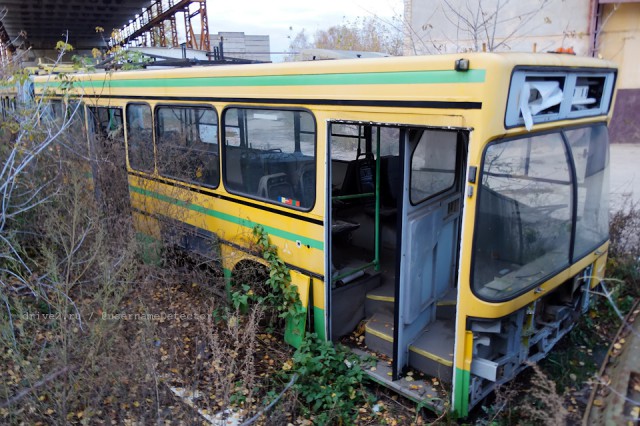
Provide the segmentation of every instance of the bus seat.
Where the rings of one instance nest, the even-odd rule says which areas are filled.
[[[342,195],[356,194],[361,193],[370,193],[375,191],[375,160],[372,158],[360,158],[349,162],[347,169],[341,191]]]
[[[263,160],[262,152],[248,149],[243,149],[240,155],[240,166],[244,185],[242,190],[247,193],[260,195],[260,183],[263,178],[272,175],[266,172]]]
[[[259,182],[257,195],[264,198],[277,201],[281,201],[280,196],[291,200],[294,196],[293,186],[287,179],[286,173],[275,173],[277,174],[266,175],[261,178]]]
[[[315,174],[315,166],[313,162],[306,162],[300,164],[297,169],[295,175],[298,192],[297,190],[298,198],[299,198],[303,207],[310,207],[314,200],[315,196],[315,187],[316,183]]]
[[[236,190],[243,187],[243,178],[241,166],[241,150],[235,147],[227,146],[225,150],[226,169],[225,173],[226,183],[231,188]]]

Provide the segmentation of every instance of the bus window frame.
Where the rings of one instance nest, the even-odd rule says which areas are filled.
[[[157,162],[156,137],[155,118],[155,108],[147,102],[139,101],[134,102],[128,102],[125,106],[124,110],[125,128],[125,140],[127,151],[127,166],[134,171],[151,175],[161,175],[158,173]],[[127,117],[129,106],[134,105],[145,105],[149,107],[151,115],[151,141],[153,149],[153,166],[150,171],[132,167],[129,160],[129,122]]]
[[[419,200],[414,202],[411,196],[413,173],[412,164],[415,153],[421,141],[418,141],[413,148],[409,158],[408,170],[409,172],[409,201],[412,206],[416,206],[427,201],[435,198],[443,194],[453,192],[458,187],[460,180],[459,171],[462,159],[461,154],[464,149],[461,145],[460,137],[461,129],[433,128],[435,127],[415,127],[415,129],[420,129],[425,132],[430,131],[440,131],[455,134],[455,149],[454,172],[454,182],[448,187]]]
[[[121,112],[122,132],[122,140],[125,144],[125,114],[124,107],[120,105],[109,105],[105,106],[101,105],[92,105],[87,107],[86,112],[90,114],[87,119],[87,121],[93,120],[91,129],[89,133],[93,138],[100,137],[108,137],[109,130],[102,136],[102,129],[98,129],[96,125],[101,124],[98,116],[97,111],[101,109],[107,110],[108,114],[112,110],[118,110]],[[117,135],[111,137],[114,139],[118,136]],[[109,124],[111,121],[111,117],[109,117]],[[98,130],[101,130],[99,135]]]
[[[155,169],[158,176],[164,179],[174,180],[185,184],[213,190],[220,188],[222,180],[221,149],[220,145],[221,137],[220,126],[221,118],[217,108],[213,105],[209,103],[191,103],[158,103],[153,106],[152,111],[154,143],[154,149]],[[218,163],[218,181],[216,185],[206,185],[201,182],[190,180],[168,175],[162,172],[159,163],[158,155],[159,137],[159,130],[158,109],[163,107],[180,108],[200,108],[213,110],[217,120],[217,131],[216,131]]]
[[[482,152],[481,161],[478,172],[478,187],[476,203],[476,210],[473,227],[473,234],[471,250],[471,258],[469,273],[469,287],[475,297],[487,303],[496,304],[511,301],[529,292],[573,265],[579,262],[599,247],[606,243],[609,239],[609,234],[604,240],[585,252],[584,256],[575,259],[574,250],[577,226],[577,209],[578,205],[577,196],[577,182],[575,162],[565,131],[589,127],[604,126],[608,130],[605,122],[599,121],[573,126],[565,126],[547,130],[519,134],[515,136],[503,138],[497,138],[485,143]],[[478,224],[480,215],[478,210],[483,191],[481,190],[486,154],[489,147],[496,144],[521,139],[556,133],[561,137],[567,157],[570,177],[571,193],[571,230],[566,262],[561,266],[553,270],[526,287],[503,298],[492,299],[481,295],[476,291],[474,283],[475,268],[477,259],[475,249],[478,242]]]
[[[565,77],[565,84],[568,75],[584,76],[586,74],[597,74],[601,73],[605,75],[609,73],[613,74],[609,90],[608,104],[606,110],[581,116],[568,115],[564,117],[552,118],[547,118],[533,122],[534,125],[542,125],[550,123],[555,123],[566,120],[587,119],[593,119],[597,117],[610,114],[616,92],[616,85],[618,77],[618,69],[614,68],[594,67],[586,67],[574,68],[566,66],[544,66],[516,65],[511,71],[509,78],[509,83],[504,105],[503,125],[505,129],[524,128],[525,124],[520,122],[520,113],[519,108],[517,123],[512,124],[508,124],[509,119],[508,115],[509,111],[510,100],[518,95],[512,93],[514,83],[514,75],[519,72],[526,71],[524,72],[540,73]],[[562,109],[562,103],[558,106]]]
[[[275,206],[302,212],[309,212],[314,209],[318,201],[318,197],[323,195],[324,191],[318,192],[317,190],[319,166],[318,168],[318,129],[317,120],[312,110],[308,108],[298,107],[284,107],[272,105],[265,106],[260,105],[234,104],[230,104],[224,106],[220,113],[220,125],[219,129],[221,157],[222,166],[221,171],[222,177],[221,181],[226,191],[231,194],[270,204]],[[226,113],[230,109],[278,111],[305,112],[309,114],[313,123],[314,153],[313,158],[315,181],[316,188],[313,201],[309,207],[298,207],[291,205],[280,203],[276,201],[260,197],[231,189],[228,185],[227,178],[226,140],[222,141],[222,135],[226,128]],[[243,131],[241,130],[239,147],[244,147],[243,143],[248,142],[246,137],[242,138]]]
[[[578,181],[577,172],[573,155],[573,151],[571,147],[569,139],[566,135],[566,132],[585,128],[604,127],[607,133],[607,138],[609,128],[605,122],[595,122],[586,124],[562,128],[562,135],[572,162],[572,178],[575,183],[573,196],[575,200],[575,207],[574,212],[575,218],[574,222],[575,226],[572,226],[572,232],[570,265],[576,263],[590,255],[594,251],[606,243],[610,238],[609,225],[607,228],[607,235],[604,239],[600,241],[594,246],[589,249],[584,251],[576,256],[575,247],[575,243],[577,227],[578,203]],[[609,174],[611,171],[611,165],[610,150],[611,142],[608,138],[607,150],[608,162],[606,166],[609,168]],[[608,192],[609,190],[609,197],[611,194],[609,185]]]

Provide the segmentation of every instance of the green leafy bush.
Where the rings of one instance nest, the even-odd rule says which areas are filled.
[[[299,378],[294,388],[298,393],[302,403],[302,411],[305,416],[313,415],[314,424],[352,423],[357,415],[360,407],[368,403],[368,395],[363,385],[368,378],[362,366],[362,360],[346,347],[318,339],[315,334],[309,334],[293,358],[294,363],[292,371],[298,374]]]

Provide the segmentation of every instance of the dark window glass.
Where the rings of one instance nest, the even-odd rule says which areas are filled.
[[[66,106],[66,117],[69,121],[67,131],[69,145],[73,147],[74,151],[83,157],[88,157],[88,142],[85,121],[85,108],[82,103],[75,101],[71,101]]]
[[[217,187],[220,179],[217,131],[218,127],[217,115],[214,109],[209,107],[181,106],[161,106],[156,109],[157,135],[157,167],[160,174],[170,177],[211,187]]]
[[[43,125],[48,126],[53,126],[56,128],[58,128],[62,122],[62,104],[60,100],[51,100],[43,104],[43,108],[41,110],[40,120]]]
[[[457,132],[452,132],[429,130],[421,130],[410,133],[410,138],[420,138],[412,154],[411,161],[410,197],[412,204],[416,204],[452,187],[455,182],[457,136]]]
[[[86,138],[85,116],[85,112],[84,105],[79,102],[71,101],[67,106],[67,112],[66,114],[70,122],[69,126],[71,131]]]
[[[304,209],[312,207],[315,200],[315,123],[312,115],[304,111],[261,109],[229,108],[224,113],[225,184],[228,190],[281,204]]]
[[[59,124],[63,123],[65,119],[63,112],[63,108],[62,103],[60,100],[53,100],[55,101],[51,101],[51,110],[53,118],[53,120]]]
[[[91,139],[90,148],[92,171],[96,196],[103,206],[108,214],[121,214],[128,210],[129,204],[128,177],[126,167],[126,152],[124,140],[123,121],[123,110],[118,107],[89,107],[88,112],[88,120]]]
[[[559,132],[490,144],[484,156],[476,224],[474,252],[473,286],[475,293],[484,299],[493,300],[503,300],[534,286],[563,266],[568,265],[572,223],[572,189],[570,167],[564,142]]]
[[[105,139],[117,141],[124,141],[123,130],[122,108],[98,107],[92,107],[91,110],[92,113],[95,136],[101,139]]]
[[[151,108],[146,104],[129,104],[126,109],[127,127],[127,142],[129,166],[133,169],[150,172],[154,171],[154,155]]]
[[[576,238],[574,248],[574,259],[578,259],[594,249],[608,238],[609,218],[609,199],[608,195],[609,177],[609,144],[607,130],[603,124],[598,126],[577,129],[564,132],[571,148],[576,169],[577,181],[577,209]]]

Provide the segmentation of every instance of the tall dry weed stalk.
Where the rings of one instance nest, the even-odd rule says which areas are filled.
[[[210,352],[209,368],[207,372],[214,387],[216,403],[219,407],[227,407],[231,405],[247,408],[255,403],[254,396],[257,380],[257,374],[255,360],[260,329],[259,325],[265,312],[260,305],[252,305],[246,315],[237,310],[233,312],[230,311],[224,324],[214,324],[212,318],[203,326]]]
[[[100,158],[90,158],[87,135],[81,124],[84,120],[76,103],[70,103],[67,111],[56,117],[52,116],[48,105],[37,99],[24,104],[19,97],[15,110],[6,111],[0,122],[1,156],[0,191],[3,199],[0,214],[0,404],[0,424],[33,423],[64,424],[120,415],[108,412],[121,401],[134,402],[130,396],[136,389],[133,382],[145,383],[149,370],[142,357],[145,341],[131,336],[125,322],[104,320],[101,316],[117,313],[123,309],[122,302],[134,287],[138,269],[137,257],[138,249],[130,223],[130,211],[121,211],[117,220],[107,215],[96,202],[94,195],[95,182],[91,173],[114,167]],[[152,385],[144,395],[153,401],[159,398]],[[107,179],[101,182],[105,193],[110,191]]]
[[[524,400],[518,409],[523,420],[528,420],[532,424],[536,424],[550,426],[555,426],[564,424],[568,413],[564,405],[564,401],[561,395],[557,394],[556,383],[545,374],[537,364],[532,364],[531,367],[533,371],[530,381],[530,388],[526,391]]]
[[[607,273],[608,277],[618,279],[623,281],[622,296],[628,295],[634,298],[640,297],[640,206],[634,203],[625,206],[611,216],[610,227],[610,235],[609,260],[607,266]]]

